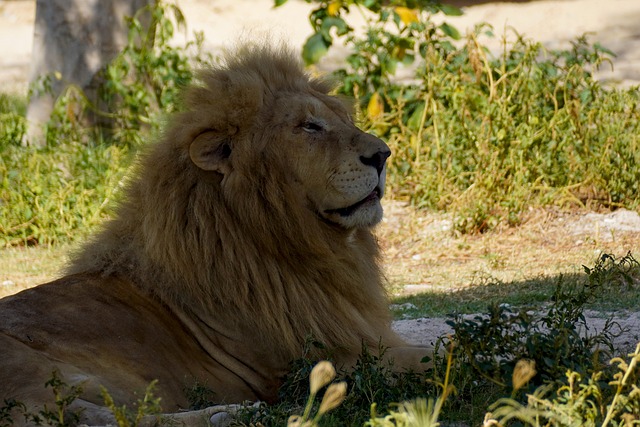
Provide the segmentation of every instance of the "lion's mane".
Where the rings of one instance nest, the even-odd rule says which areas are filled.
[[[290,161],[286,148],[277,143],[279,130],[273,126],[270,105],[281,93],[330,93],[331,84],[306,75],[293,53],[282,47],[248,46],[227,55],[225,64],[201,73],[198,84],[189,89],[184,100],[184,111],[175,118],[159,143],[151,145],[142,155],[113,218],[94,239],[80,251],[69,267],[69,273],[87,273],[125,278],[165,303],[193,313],[209,313],[219,325],[241,325],[263,331],[262,338],[283,355],[298,357],[304,340],[309,335],[333,348],[357,351],[362,342],[375,347],[382,331],[388,330],[389,314],[378,258],[378,245],[370,230],[360,229],[347,232],[324,222],[310,209],[287,172]],[[211,128],[232,141],[248,141],[245,145],[237,144],[232,158],[236,172],[231,179],[196,167],[189,157],[189,145],[197,135]],[[392,334],[384,344],[393,346],[398,340]],[[222,179],[229,179],[222,191]]]

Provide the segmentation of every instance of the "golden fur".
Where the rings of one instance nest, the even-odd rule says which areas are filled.
[[[306,336],[323,342],[339,363],[353,363],[363,343],[376,349],[380,341],[392,349],[388,352],[402,366],[419,361],[426,351],[407,347],[389,328],[390,319],[378,259],[378,247],[370,228],[382,217],[379,202],[384,184],[384,162],[389,153],[384,142],[355,128],[343,103],[329,95],[330,84],[306,75],[293,54],[284,48],[246,46],[228,57],[225,65],[201,73],[200,83],[187,90],[184,112],[177,115],[159,143],[151,145],[143,155],[113,218],[76,256],[64,278],[0,301],[0,344],[9,350],[0,355],[0,398],[16,397],[37,408],[49,399],[40,390],[52,368],[59,368],[68,382],[82,384],[85,390],[80,402],[89,421],[100,419],[98,387],[105,384],[118,403],[131,403],[147,382],[156,378],[164,409],[172,411],[187,405],[182,388],[195,380],[212,388],[221,402],[276,398],[276,389],[290,362],[300,356]]]

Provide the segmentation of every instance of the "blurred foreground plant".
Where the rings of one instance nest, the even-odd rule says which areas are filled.
[[[324,414],[340,405],[345,399],[347,392],[347,386],[345,381],[331,383],[336,375],[335,367],[328,361],[320,361],[312,370],[310,376],[310,394],[302,416],[296,415],[290,416],[287,423],[287,427],[313,427],[317,426],[320,419]],[[315,398],[319,390],[328,385],[315,416],[311,417]]]
[[[616,372],[608,379],[602,371],[593,373],[585,379],[583,375],[569,369],[566,374],[566,384],[556,390],[549,386],[541,387],[528,396],[527,404],[524,405],[512,399],[502,399],[492,405],[491,412],[486,415],[483,427],[498,427],[513,425],[516,420],[526,426],[547,426],[551,427],[578,426],[584,427],[629,426],[637,425],[640,418],[640,391],[638,387],[640,354],[640,344],[638,344],[634,352],[628,355],[628,360],[618,357],[611,360],[611,364],[615,366]]]

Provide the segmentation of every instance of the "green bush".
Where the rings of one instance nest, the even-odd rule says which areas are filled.
[[[610,59],[612,53],[598,44],[591,44],[586,37],[577,38],[569,49],[550,51],[518,34],[494,56],[481,44],[484,37],[494,37],[491,28],[481,24],[462,41],[456,29],[446,23],[435,24],[432,16],[437,13],[458,14],[458,10],[427,1],[401,1],[350,0],[327,2],[306,1],[319,4],[310,17],[314,33],[303,47],[308,62],[317,61],[338,38],[351,50],[344,67],[335,72],[339,92],[354,97],[358,102],[364,127],[386,139],[394,152],[389,168],[392,193],[420,207],[453,211],[456,215],[455,228],[462,232],[482,232],[502,223],[517,224],[524,209],[533,205],[596,206],[637,208],[640,203],[640,142],[639,89],[604,89],[593,77],[593,71]],[[348,23],[346,13],[351,8],[368,9],[364,35],[357,35]],[[395,72],[402,67],[413,72],[411,79],[398,79]]]
[[[339,369],[338,380],[347,382],[347,396],[341,405],[327,414],[323,415],[318,424],[322,426],[361,426],[371,417],[371,408],[374,403],[378,411],[383,412],[393,407],[396,403],[420,396],[437,394],[438,386],[428,380],[426,374],[411,372],[393,372],[393,364],[383,359],[385,349],[381,348],[376,352],[371,352],[364,348],[352,372]],[[237,421],[239,425],[247,426],[251,425],[280,426],[286,425],[290,415],[306,413],[305,406],[310,399],[309,378],[315,361],[303,358],[294,362],[279,392],[279,402],[275,405],[256,408],[248,408],[240,413]],[[318,401],[308,410],[315,414],[318,410]]]
[[[139,146],[159,133],[163,116],[180,108],[179,90],[192,80],[194,69],[212,61],[211,57],[201,51],[203,39],[201,34],[183,47],[168,44],[176,29],[185,26],[184,18],[178,7],[159,0],[127,19],[129,34],[127,46],[103,71],[104,80],[98,91],[101,97],[99,105],[92,103],[78,87],[71,85],[56,100],[53,113],[46,129],[46,145],[43,149],[20,146],[25,130],[25,100],[0,94],[0,247],[27,244],[46,244],[69,241],[82,237],[108,215],[108,208],[122,185],[126,170]],[[56,73],[44,77],[33,86],[32,91],[49,91],[51,80],[61,77]],[[93,116],[98,125],[87,126],[87,116]],[[142,25],[141,20],[149,20],[148,28]]]
[[[347,0],[321,3],[311,16],[315,32],[305,46],[305,58],[313,62],[341,37],[353,49],[344,68],[336,71],[341,92],[356,98],[364,127],[386,139],[395,153],[390,162],[390,194],[422,207],[455,212],[455,228],[462,232],[481,232],[502,224],[518,224],[526,207],[553,204],[565,206],[597,206],[637,208],[640,203],[639,90],[604,89],[592,76],[592,71],[610,58],[610,52],[584,38],[577,39],[569,50],[546,52],[541,45],[519,36],[494,58],[479,41],[492,33],[488,27],[480,26],[463,41],[453,26],[433,23],[433,13],[459,14],[457,9],[424,1],[394,1],[382,7],[378,1]],[[48,148],[43,151],[18,148],[25,130],[24,102],[3,95],[0,99],[1,194],[3,244],[50,242],[72,238],[86,222],[62,220],[62,227],[46,219],[62,201],[46,200],[40,194],[63,194],[73,190],[51,186],[67,185],[69,175],[75,179],[79,193],[73,194],[80,201],[78,212],[92,213],[110,196],[99,190],[89,197],[81,172],[67,174],[64,169],[74,169],[73,163],[95,158],[98,163],[91,166],[107,176],[120,176],[127,163],[110,163],[106,158],[129,158],[99,144],[136,147],[159,132],[162,115],[179,108],[178,88],[192,80],[193,67],[212,62],[201,50],[202,36],[182,47],[169,46],[169,37],[185,23],[178,8],[159,1],[128,20],[130,33],[126,49],[105,69],[100,105],[92,104],[77,87],[71,87],[58,99],[47,133]],[[362,37],[355,34],[344,16],[349,7],[368,8],[368,29]],[[411,65],[415,78],[399,81],[394,72]],[[86,115],[98,116],[100,126],[86,128]],[[145,31],[140,17],[147,16],[152,24]],[[61,160],[58,151],[71,153],[69,160]],[[44,78],[40,85],[43,89],[55,75]],[[54,171],[52,177],[40,171]]]
[[[61,141],[77,141],[88,143],[98,140],[111,144],[138,146],[157,134],[161,128],[163,116],[180,108],[180,89],[191,82],[195,68],[205,66],[213,61],[212,57],[202,51],[203,33],[194,33],[195,40],[178,47],[169,43],[177,30],[186,29],[186,23],[181,10],[177,5],[163,0],[157,0],[142,8],[132,17],[127,17],[128,37],[125,47],[99,74],[97,91],[99,101],[91,100],[76,85],[69,85],[56,101],[53,113],[47,127],[46,137],[48,145],[56,145]],[[50,81],[61,76],[57,73],[43,77],[31,87],[31,92],[50,91]]]
[[[7,145],[19,145],[26,130],[26,101],[19,96],[0,93],[0,150]]]
[[[47,244],[70,241],[82,237],[106,217],[108,210],[122,185],[127,167],[131,158],[131,149],[110,145],[85,146],[79,143],[64,143],[54,147],[36,148],[10,145],[0,148],[0,243],[0,247],[29,244]]]
[[[529,395],[526,404],[521,403],[509,398],[500,399],[492,405],[486,416],[484,425],[498,427],[509,425],[519,425],[537,427],[552,427],[577,426],[586,427],[629,426],[636,425],[640,415],[640,391],[637,386],[639,379],[640,343],[632,354],[627,355],[628,359],[617,357],[610,361],[614,368],[608,372],[599,371],[587,376],[570,370],[566,372],[564,384],[556,387],[542,386]]]
[[[104,70],[104,84],[99,88],[102,104],[108,107],[107,119],[111,130],[110,140],[117,143],[141,145],[147,136],[158,134],[162,122],[161,117],[179,109],[181,88],[187,86],[192,80],[195,68],[206,66],[212,61],[211,56],[202,52],[203,33],[195,33],[195,41],[189,41],[183,46],[174,46],[170,44],[176,28],[186,30],[186,22],[181,10],[174,4],[160,0],[156,0],[153,4],[138,11],[134,17],[127,19],[129,31],[127,44],[122,52]],[[151,20],[147,28],[140,21],[145,17]]]
[[[132,150],[126,147],[96,143],[85,144],[68,136],[67,131],[73,128],[69,123],[63,131],[60,127],[56,131],[56,141],[43,148],[21,146],[26,126],[25,112],[26,101],[17,97],[0,96],[0,247],[17,245],[46,244],[70,241],[83,236],[107,216],[107,209],[121,185],[127,165],[131,162]]]
[[[585,267],[587,277],[580,286],[568,287],[560,278],[553,296],[544,305],[513,307],[490,306],[487,313],[471,317],[453,316],[450,323],[454,330],[452,336],[438,338],[436,350],[446,348],[447,352],[438,351],[434,354],[433,367],[424,373],[394,372],[391,365],[383,360],[384,348],[374,355],[364,349],[353,371],[338,371],[338,378],[347,383],[347,396],[339,407],[322,416],[317,426],[432,426],[436,421],[457,422],[479,426],[485,419],[497,423],[510,419],[525,421],[525,425],[547,425],[541,420],[555,420],[557,426],[583,425],[587,413],[595,420],[603,421],[609,412],[616,425],[621,425],[625,413],[638,414],[639,395],[634,385],[640,370],[637,365],[638,355],[629,356],[637,362],[626,364],[614,357],[615,367],[606,364],[614,355],[613,340],[619,330],[612,321],[601,331],[586,333],[585,304],[619,287],[637,286],[640,275],[640,266],[631,253],[619,259],[604,254],[592,268]],[[238,425],[284,425],[290,414],[301,414],[310,398],[308,384],[314,361],[304,358],[294,363],[280,390],[278,404],[246,409],[237,420]],[[535,412],[537,418],[525,418]],[[316,407],[304,414],[318,411]],[[497,426],[511,424],[484,424]]]

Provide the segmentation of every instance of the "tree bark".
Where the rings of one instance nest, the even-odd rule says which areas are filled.
[[[34,92],[31,97],[27,112],[29,127],[25,140],[25,144],[42,146],[46,144],[44,127],[52,112],[55,100],[70,84],[75,85],[81,89],[92,103],[98,104],[96,89],[99,84],[99,72],[127,43],[127,28],[124,18],[131,15],[154,0],[37,0],[30,82],[35,83],[44,76],[58,76],[51,78],[51,93]]]

